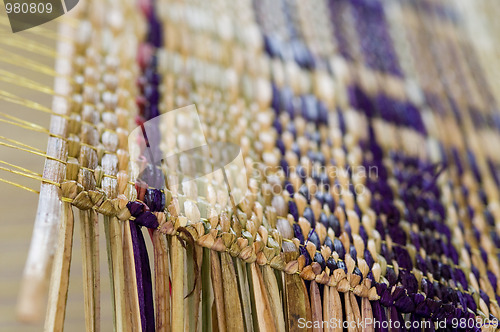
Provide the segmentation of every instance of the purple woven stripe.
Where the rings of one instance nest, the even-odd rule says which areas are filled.
[[[392,251],[383,243],[381,255],[388,261],[397,260],[400,270],[398,276],[392,268],[387,268],[388,285],[381,283],[375,285],[381,300],[372,302],[374,318],[380,321],[387,319],[382,315],[387,314],[392,321],[402,321],[401,313],[411,313],[410,321],[444,321],[450,325],[453,319],[468,318],[468,309],[476,313],[477,305],[471,295],[452,288],[443,283],[422,278],[420,288],[415,277],[411,272],[413,265],[404,245],[409,241],[417,247],[436,254],[450,257],[454,264],[458,264],[458,254],[451,242],[451,231],[445,223],[446,212],[440,201],[440,191],[435,182],[441,171],[440,166],[400,153],[392,152],[388,154],[394,163],[393,175],[405,190],[400,193],[407,209],[403,217],[412,224],[418,225],[419,232],[410,232],[410,239],[403,233],[399,225],[400,217],[392,202],[394,198],[387,185],[387,171],[382,163],[383,153],[375,138],[373,129],[370,129],[370,140],[362,144],[365,150],[370,150],[374,157],[365,166],[377,165],[380,177],[375,181],[368,179],[367,186],[373,194],[378,194],[381,198],[372,200],[372,208],[378,215],[384,214],[388,222],[384,224],[378,218],[376,227],[381,235],[389,234],[394,243],[403,246],[393,246]],[[469,287],[464,273],[459,269],[438,261],[430,257],[424,258],[417,254],[416,267],[425,274],[431,273],[436,280],[453,280],[455,284],[460,284],[465,290]],[[423,229],[442,234],[441,239],[426,235]],[[469,165],[476,164],[473,154],[466,157]],[[487,304],[490,299],[484,291],[479,295]],[[462,159],[456,152],[454,158],[461,168]],[[491,284],[496,284],[496,278],[492,273],[488,273]],[[473,266],[471,271],[479,278],[479,270]],[[426,210],[425,216],[418,214],[418,209]],[[486,255],[482,253],[482,257],[487,264]],[[431,220],[428,211],[433,211]]]
[[[139,226],[131,221],[130,226],[134,255],[139,304],[141,319],[142,331],[147,332],[151,332],[155,331],[155,320],[153,302],[151,272],[147,250],[142,232]]]
[[[163,211],[165,203],[165,197],[163,191],[159,190],[146,189],[144,200],[148,205],[149,210],[140,202],[129,202],[127,206],[132,214],[136,219],[130,223],[132,238],[141,321],[142,331],[147,332],[155,332],[155,318],[153,298],[151,270],[145,240],[141,230],[142,226],[154,229],[159,226],[155,215],[150,211]],[[155,54],[146,62],[139,85],[144,101],[139,112],[138,125],[159,115],[160,92],[158,87],[162,79],[157,70],[157,60]],[[139,177],[146,185],[161,188],[164,183],[163,175],[155,166],[156,161],[160,160],[161,155],[160,144],[161,136],[159,130],[150,131],[146,134],[142,126],[145,142],[149,149],[148,153],[153,164],[148,164]],[[147,14],[148,28],[146,42],[157,50],[163,43],[163,28],[161,22],[155,13],[155,1],[151,0],[152,11]]]
[[[330,0],[328,3],[330,11],[331,21],[333,28],[334,37],[335,37],[339,52],[342,56],[348,60],[353,60],[352,52],[350,46],[349,39],[345,31],[346,22],[342,19],[342,15],[345,13],[345,9],[348,5],[347,1],[339,0]]]
[[[383,6],[381,2],[377,1],[356,0],[351,2],[352,13],[355,19],[355,23],[364,57],[367,65],[372,68],[387,72],[397,76],[403,76],[401,71],[391,38],[389,34]]]
[[[386,322],[387,318],[385,313],[385,309],[381,306],[380,301],[373,301],[372,303],[371,301],[374,320],[381,322]],[[383,327],[383,324],[379,324],[376,328],[375,330],[378,332],[387,332],[388,330],[389,329]]]
[[[364,112],[368,118],[378,117],[383,119],[388,122],[411,128],[426,136],[427,131],[419,110],[415,105],[408,101],[401,101],[381,93],[373,97],[369,96],[359,85],[352,85],[348,87],[348,95],[350,103],[355,109]]]

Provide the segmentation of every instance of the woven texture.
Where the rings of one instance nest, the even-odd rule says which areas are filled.
[[[66,176],[59,180],[62,194],[60,212],[64,224],[69,211],[78,211],[88,247],[86,302],[87,324],[98,324],[99,306],[93,288],[100,273],[91,258],[95,252],[98,215],[104,216],[117,326],[141,327],[143,331],[167,330],[300,330],[300,320],[361,322],[364,330],[388,330],[373,322],[412,323],[412,330],[421,330],[421,322],[434,322],[437,327],[477,329],[477,324],[456,325],[468,319],[487,323],[500,316],[499,293],[500,206],[497,147],[499,143],[498,87],[493,84],[498,65],[490,63],[496,53],[488,27],[494,20],[487,1],[477,1],[477,6],[450,1],[344,0],[298,1],[141,1],[136,5],[123,1],[122,7],[89,1],[88,12],[111,12],[109,21],[81,10],[74,25],[68,26],[78,38],[65,42],[72,51],[70,105],[66,106],[65,130],[51,139],[60,139],[67,153],[62,161]],[[150,267],[146,243],[152,240],[154,263]],[[208,147],[191,154],[185,152],[204,145]],[[471,39],[477,31],[484,37]],[[200,122],[193,116],[193,103]]]

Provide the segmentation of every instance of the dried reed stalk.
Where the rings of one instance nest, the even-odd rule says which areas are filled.
[[[155,275],[155,295],[156,311],[155,309],[156,317],[156,327],[157,331],[168,331],[170,326],[170,299],[169,278],[170,274],[169,269],[168,254],[166,248],[166,240],[164,235],[157,231],[154,231],[152,236],[154,249]]]
[[[309,299],[307,290],[304,281],[296,274],[285,274],[285,288],[285,303],[287,322],[287,330],[292,331],[299,330],[298,322],[298,318],[305,318],[308,322],[312,319]],[[291,261],[298,255],[294,252],[285,252],[285,261]]]
[[[111,302],[113,313],[113,325],[116,330],[116,316],[115,291],[114,280],[112,251],[111,247],[110,222],[110,217],[106,216],[104,218],[104,225],[106,244],[106,248],[108,264],[108,268],[110,281]]]
[[[194,306],[196,314],[195,315],[195,327],[194,331],[199,331],[201,326],[202,326],[204,321],[202,320],[200,306],[201,308],[202,294],[202,272],[201,267],[203,263],[203,248],[199,246],[195,245],[194,248],[194,252],[195,258],[197,262],[198,270],[196,285],[193,296],[194,298]]]
[[[348,291],[349,295],[355,322],[356,322],[356,326],[360,325],[358,323],[362,322],[361,317],[361,313],[359,305],[355,295],[352,291]]]
[[[45,322],[44,331],[62,331],[64,326],[64,321],[66,310],[66,306],[72,253],[74,222],[74,218],[71,203],[65,202],[62,206],[62,220],[66,222],[61,223],[59,230],[59,234],[57,244],[57,250],[54,258],[49,291],[49,297],[47,307],[47,312]],[[69,194],[64,192],[63,186],[63,193],[64,197],[69,197]]]
[[[258,326],[261,331],[276,331],[276,328],[274,322],[268,297],[265,288],[264,282],[259,268],[256,262],[250,264],[251,272],[252,285],[254,297],[255,313],[257,320]]]
[[[333,317],[333,305],[332,300],[330,296],[330,286],[325,285],[323,291],[323,317],[325,321],[331,322]],[[328,323],[324,329],[324,332],[330,332],[334,331],[334,328],[329,324]]]
[[[264,282],[272,311],[273,317],[276,327],[277,331],[285,331],[285,323],[283,311],[282,298],[274,270],[270,265],[263,265],[262,268],[262,273]],[[283,272],[279,272],[280,274]]]
[[[316,327],[316,326],[315,322],[319,322],[321,327],[322,326],[323,316],[322,312],[321,297],[320,291],[317,283],[313,280],[310,284],[311,311],[313,324],[313,332],[318,332],[324,330],[320,327]]]
[[[343,331],[342,325],[343,319],[342,303],[339,292],[338,291],[335,287],[329,287],[330,307],[330,317],[334,319],[335,322],[337,322],[337,326],[332,330],[339,332]]]
[[[94,236],[94,219],[98,217],[91,208],[90,210],[80,211],[81,239],[82,249],[83,279],[84,301],[85,322],[87,331],[99,331],[98,327],[99,323],[96,319],[96,299],[99,295],[98,293],[96,296],[94,286],[96,281],[94,273],[96,269],[95,269],[94,265],[99,263],[94,261],[95,257],[93,253],[95,245]]]
[[[94,281],[93,287],[94,289],[94,311],[96,326],[96,331],[100,331],[100,267],[99,244],[99,218],[97,214],[93,212],[92,216],[91,225],[93,231],[92,246],[91,250],[93,263],[92,270]]]
[[[59,198],[60,192],[56,186],[42,181],[40,191],[38,207],[29,251],[23,274],[17,308],[18,319],[28,322],[35,322],[41,318],[48,277],[57,240],[58,225],[66,222],[66,215],[61,215],[62,203]],[[57,53],[65,56],[58,56],[55,65],[55,69],[59,76],[55,78],[54,89],[59,96],[53,96],[53,113],[67,115],[70,111],[69,101],[61,96],[69,96],[71,89],[69,78],[72,72],[72,62],[74,50],[73,44],[67,41],[73,39],[74,30],[70,25],[61,23],[58,32],[61,37],[57,47]],[[50,125],[50,132],[56,135],[48,137],[47,156],[61,160],[65,160],[67,153],[67,145],[65,141],[57,136],[66,136],[68,121],[60,116],[52,115]],[[43,174],[44,178],[60,183],[64,178],[66,165],[52,159],[46,159]]]
[[[228,331],[244,331],[244,323],[238,288],[236,275],[231,256],[227,252],[223,252],[219,255],[221,256],[222,278],[224,294],[224,304],[226,316],[226,324]]]
[[[137,284],[135,268],[135,262],[133,253],[131,233],[130,230],[130,221],[124,221],[123,244],[124,273],[126,305],[126,314],[128,318],[128,323],[129,323],[127,331],[139,331],[142,329],[139,304]],[[114,302],[114,295],[113,300]]]
[[[216,316],[217,325],[215,326],[219,332],[223,332],[227,331],[226,324],[226,316],[224,302],[224,297],[222,283],[223,283],[222,276],[221,263],[220,265],[219,255],[217,251],[211,250],[210,252],[211,274],[212,284],[214,296],[214,300]],[[211,323],[214,325],[214,322]]]
[[[110,276],[114,306],[115,327],[117,331],[123,331],[127,329],[127,323],[128,319],[126,314],[125,281],[124,269],[123,250],[122,226],[118,218],[105,216],[104,226],[109,229],[106,236],[108,251],[108,263],[110,263]]]
[[[356,317],[357,316],[356,312],[356,308],[358,308],[358,314],[359,312],[359,307],[357,307],[357,303],[353,293],[351,297],[351,292],[349,291],[344,293],[344,304],[346,312],[346,319],[348,326],[348,331],[351,332],[358,332]],[[353,303],[353,299],[354,301],[356,303]]]
[[[194,286],[196,275],[191,271],[194,271],[194,261],[196,258],[194,252],[194,247],[191,243],[186,243],[186,264],[185,266],[186,270],[184,274],[184,283],[187,289],[187,292],[191,292]],[[196,319],[198,315],[198,308],[195,307],[195,298],[192,293],[191,295],[185,298],[185,302],[184,304],[186,309],[184,318],[185,320],[185,331],[194,332],[196,327]]]
[[[211,331],[212,323],[212,316],[211,309],[213,298],[210,273],[211,274],[210,254],[211,250],[206,248],[202,248],[203,254],[203,258],[201,272],[202,277],[201,280],[201,295],[202,299],[201,310],[201,317],[203,323],[201,327],[203,332]]]
[[[245,323],[246,331],[253,331],[253,326],[254,326],[253,322],[252,313],[252,303],[250,295],[250,288],[248,283],[247,264],[241,260],[237,258],[236,261],[237,272],[238,280],[238,284],[241,296],[242,304],[242,309]]]
[[[363,331],[370,332],[374,332],[373,313],[372,308],[370,303],[369,298],[365,297],[360,301],[362,301],[361,306],[362,304],[362,313],[363,325]]]
[[[180,240],[174,236],[170,238],[171,252],[172,284],[172,331],[184,331],[184,250]]]

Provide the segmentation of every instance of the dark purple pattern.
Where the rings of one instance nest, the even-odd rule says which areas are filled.
[[[345,258],[345,251],[344,247],[342,243],[339,239],[335,238],[334,241],[334,246],[335,252],[337,252],[339,256],[340,259],[344,260]]]
[[[306,207],[303,213],[303,217],[308,220],[311,225],[312,226],[310,227],[314,229],[315,225],[315,219],[314,214],[311,208],[310,207]]]
[[[153,189],[147,189],[146,192],[144,199],[145,204],[147,205],[152,212],[160,212],[164,211],[165,207],[165,195],[163,190]]]
[[[321,245],[320,242],[319,236],[317,234],[314,229],[311,229],[310,233],[308,235],[308,242],[314,243],[313,244],[317,247],[315,248],[319,249]]]
[[[312,260],[307,250],[304,246],[299,246],[299,250],[300,254],[304,256],[305,258],[305,264],[306,266],[311,264],[312,262]]]
[[[377,0],[354,0],[351,2],[352,14],[355,20],[355,25],[361,45],[366,65],[374,69],[384,71],[396,76],[402,76],[402,74],[388,29],[383,6],[381,2]]]
[[[387,321],[387,317],[385,313],[385,309],[381,306],[380,301],[373,301],[372,303],[372,307],[373,315],[375,320],[381,322],[385,322]],[[377,324],[376,331],[379,332],[387,332],[388,330],[389,329],[382,327],[386,325],[382,324],[379,324],[378,326]]]
[[[302,244],[304,244],[305,239],[302,233],[302,231],[298,223],[294,223],[293,225],[294,235],[299,241]]]
[[[331,257],[327,260],[326,264],[330,270],[330,275],[334,273],[332,272],[338,268],[337,262],[333,259],[335,258]]]
[[[294,201],[290,200],[288,203],[289,212],[293,217],[295,221],[298,221],[299,217],[298,209],[296,203]]]
[[[151,332],[155,331],[155,319],[153,303],[153,299],[151,275],[151,271],[146,247],[143,235],[139,225],[135,224],[134,222],[130,222],[130,226],[134,256],[139,303],[142,329],[144,331]]]
[[[350,49],[350,45],[349,38],[345,31],[346,26],[345,22],[342,17],[343,13],[345,13],[348,9],[348,2],[344,0],[330,0],[328,3],[330,11],[331,20],[333,27],[334,38],[336,39],[336,44],[338,45],[338,49],[341,55],[348,60],[353,60],[352,52]]]
[[[159,87],[161,80],[161,76],[157,70],[157,59],[155,53],[148,59],[143,59],[144,63],[142,76],[138,81],[139,88],[142,95],[138,98],[139,114],[136,123],[141,126],[143,133],[142,139],[147,147],[147,151],[142,151],[143,157],[148,162],[139,176],[140,182],[145,184],[146,190],[141,192],[145,195],[139,199],[145,202],[130,202],[126,205],[134,219],[130,222],[136,274],[142,331],[155,332],[155,322],[151,270],[145,241],[141,230],[142,226],[155,230],[159,225],[156,217],[153,213],[165,210],[165,195],[163,190],[151,189],[146,187],[163,188],[165,183],[163,173],[160,167],[161,153],[160,146],[161,135],[159,130],[145,130],[143,123],[160,115],[158,106],[161,98]],[[154,10],[155,5],[154,0],[151,1],[152,10],[146,13],[148,23],[147,27],[146,44],[156,50],[163,45],[163,27]]]
[[[323,256],[320,252],[316,252],[314,257],[314,261],[320,264],[320,265],[323,271],[324,270],[326,266],[326,263]]]

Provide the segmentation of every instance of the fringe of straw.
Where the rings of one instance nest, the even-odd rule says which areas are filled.
[[[87,331],[99,331],[100,311],[100,287],[99,260],[98,237],[98,226],[96,213],[92,210],[80,211],[80,216],[82,251],[83,281],[85,323]]]
[[[74,217],[72,207],[70,203],[63,203],[62,210],[63,222],[60,224],[57,245],[57,250],[54,256],[54,260],[53,264],[49,290],[49,301],[47,307],[44,330],[47,331],[62,331],[64,326],[64,321],[66,310],[66,305],[69,283],[69,278],[72,254],[74,223]]]

